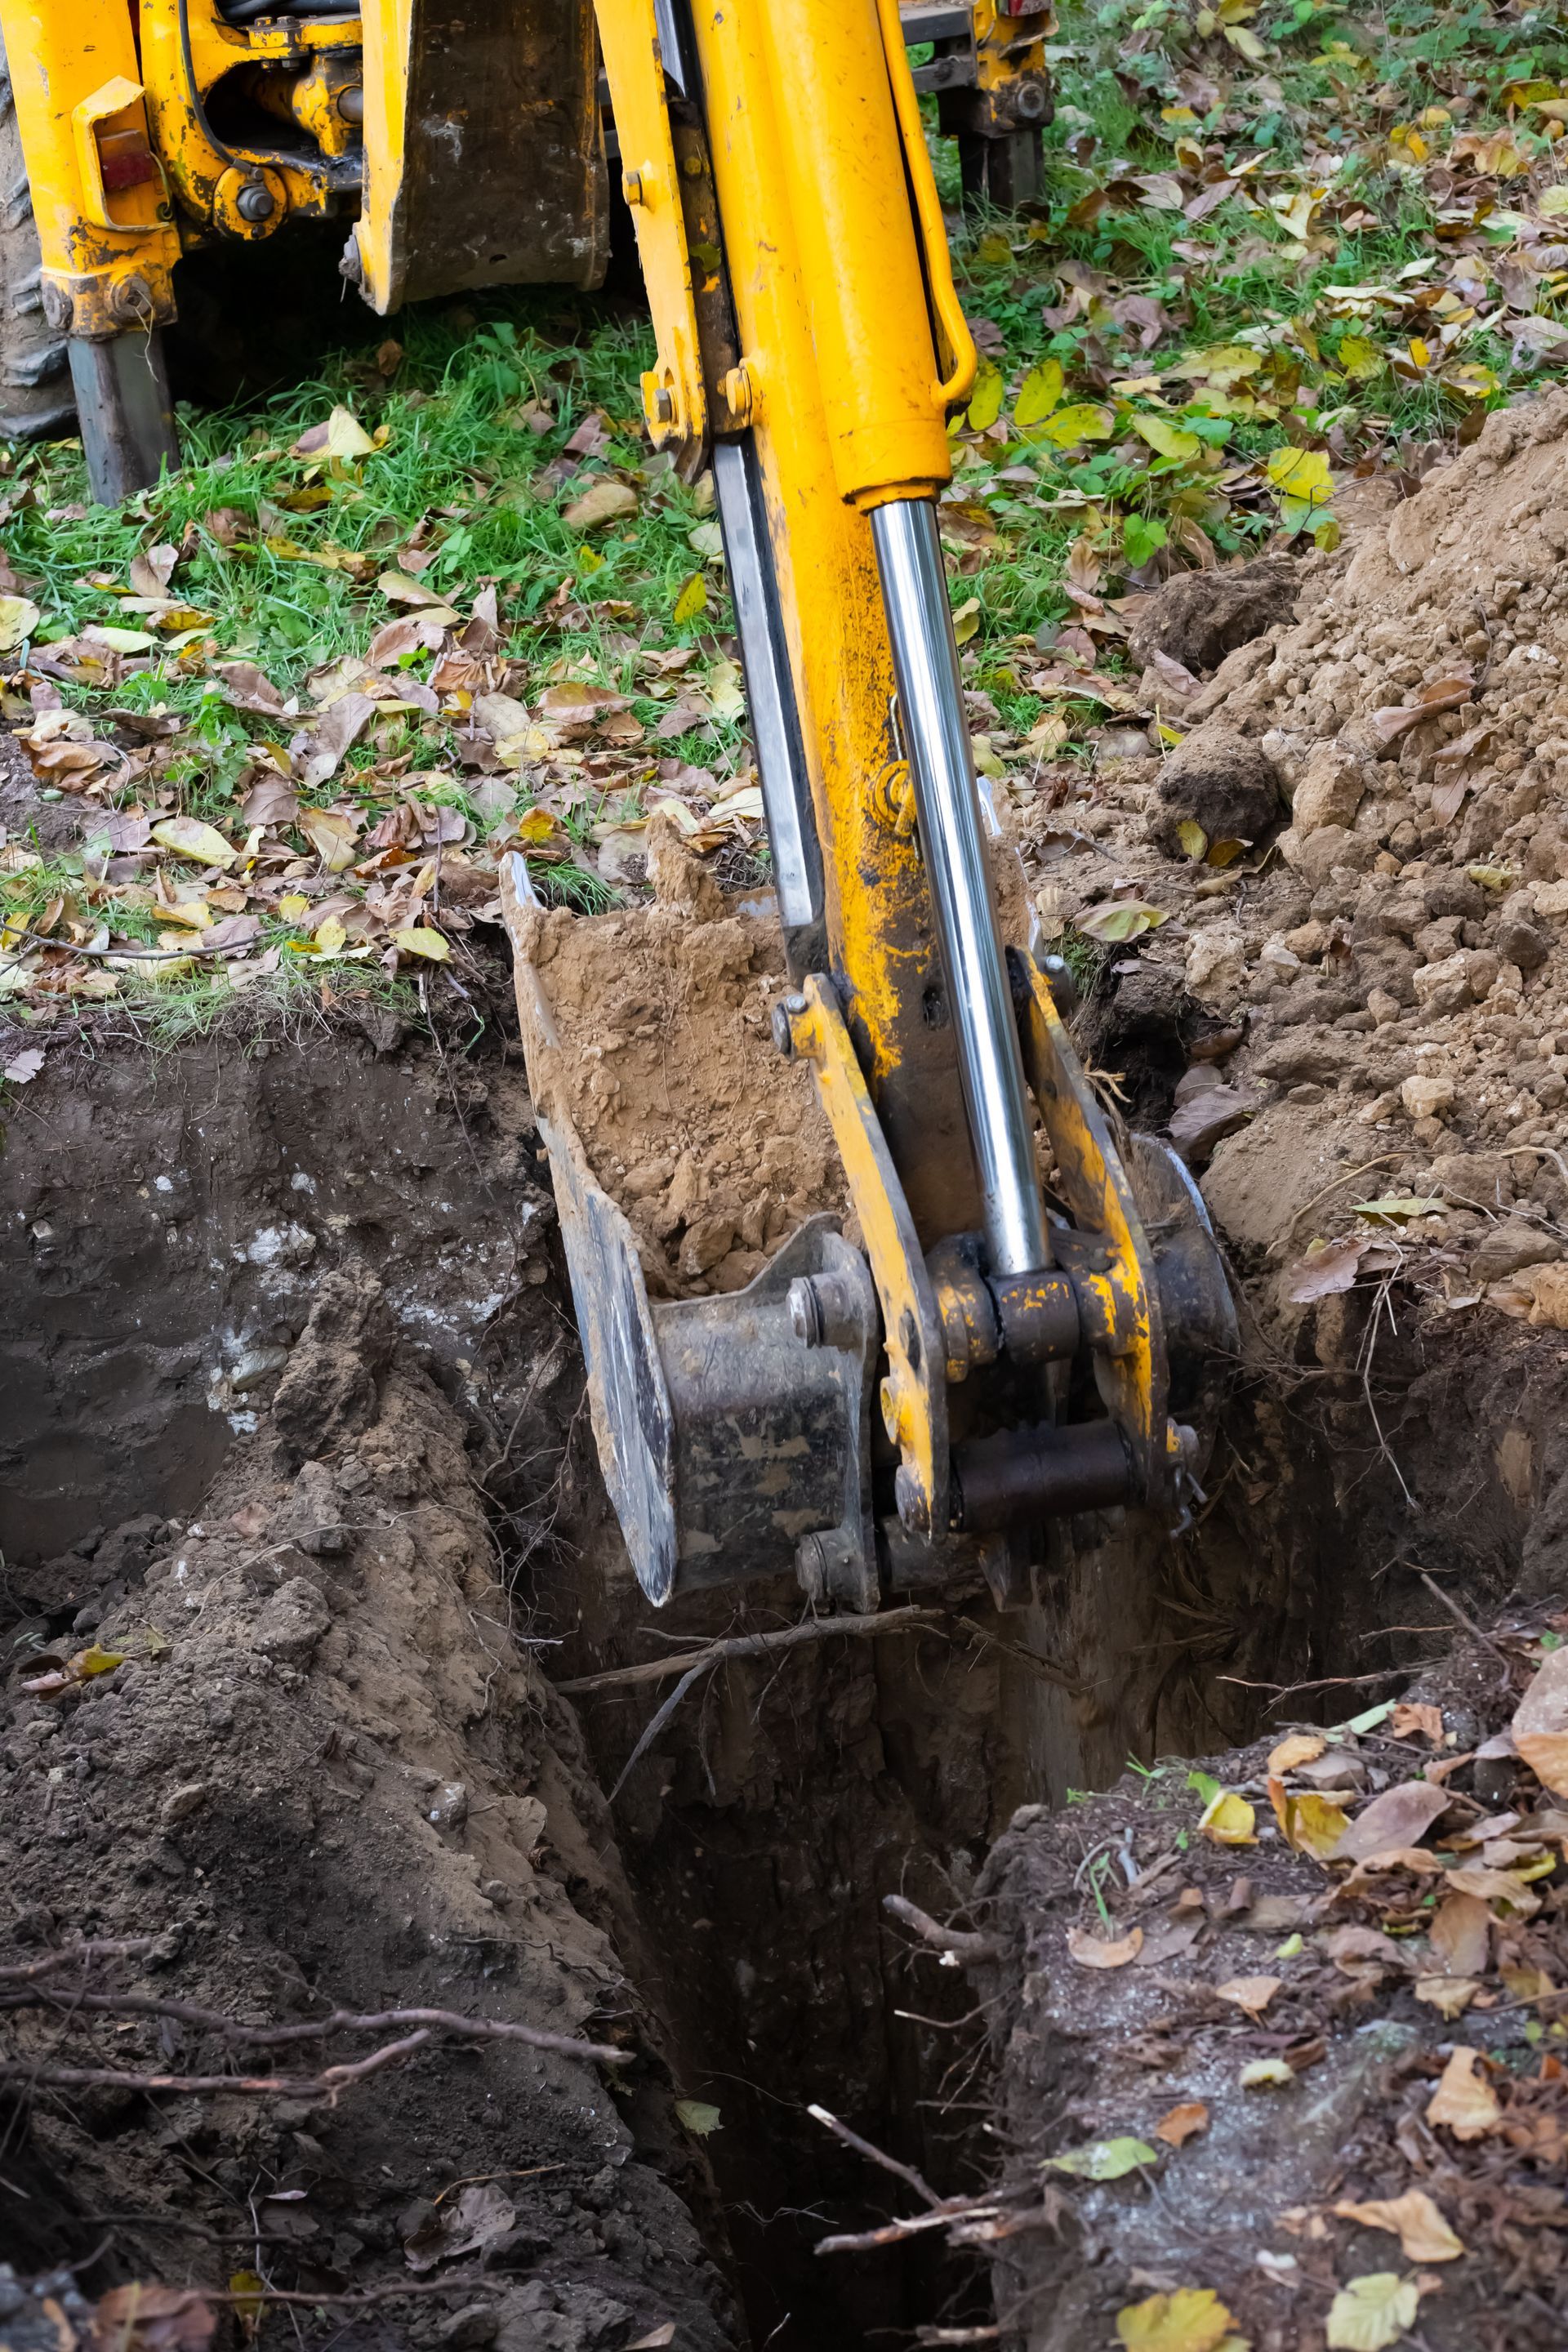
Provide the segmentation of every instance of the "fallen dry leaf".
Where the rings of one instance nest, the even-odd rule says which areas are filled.
[[[1189,2139],[1207,2130],[1210,2118],[1208,2106],[1202,2102],[1185,2102],[1172,2107],[1154,2128],[1153,2137],[1173,2147],[1180,2147]]]
[[[1444,1790],[1424,1780],[1410,1780],[1384,1790],[1358,1813],[1335,1849],[1335,1859],[1359,1862],[1391,1848],[1414,1846],[1448,1806],[1450,1801]]]
[[[1368,1244],[1364,1238],[1342,1237],[1311,1250],[1288,1272],[1288,1297],[1291,1303],[1306,1305],[1352,1289]]]
[[[161,821],[152,827],[152,838],[172,851],[200,865],[226,868],[235,865],[237,853],[213,826],[189,816],[178,816]]]
[[[216,2314],[196,2290],[139,2281],[107,2291],[94,2309],[91,2341],[100,2347],[114,2347],[114,2352],[200,2352],[210,2342],[216,2327]],[[62,2347],[75,2341],[63,2319],[57,2329]]]
[[[1255,1843],[1256,1812],[1250,1803],[1234,1792],[1219,1790],[1205,1807],[1198,1824],[1201,1833],[1214,1843],[1226,1846]]]
[[[1385,2352],[1414,2323],[1420,2300],[1417,2282],[1389,2273],[1369,2274],[1351,2280],[1336,2295],[1329,2312],[1325,2343],[1329,2352]]]
[[[1171,2293],[1159,2293],[1136,2305],[1124,2307],[1116,2315],[1117,2336],[1127,2352],[1215,2352],[1236,2327],[1232,2315],[1212,2289],[1180,2288]]]
[[[1341,1806],[1315,1792],[1297,1794],[1287,1791],[1281,1780],[1271,1775],[1268,1784],[1269,1797],[1281,1832],[1293,1851],[1308,1853],[1323,1862],[1337,1853],[1349,1824],[1349,1817]]]
[[[1568,1797],[1568,1646],[1550,1652],[1515,1708],[1510,1726],[1518,1752],[1549,1790]]]
[[[1442,2262],[1459,2258],[1467,2251],[1430,2196],[1421,2189],[1411,2189],[1396,2199],[1362,2202],[1342,2201],[1332,2209],[1339,2217],[1398,2235],[1404,2255],[1412,2262]]]
[[[1282,1979],[1277,1976],[1258,1975],[1231,1979],[1214,1988],[1218,1997],[1234,2003],[1254,2018],[1261,2016],[1279,1989]]]
[[[568,526],[577,530],[589,530],[637,512],[638,502],[637,493],[627,485],[613,480],[598,481],[565,508],[563,518]]]
[[[1389,1726],[1394,1738],[1401,1738],[1419,1735],[1425,1737],[1436,1748],[1442,1746],[1446,1736],[1440,1710],[1435,1705],[1395,1703]]]
[[[1473,2141],[1498,2128],[1501,2119],[1501,2107],[1489,2083],[1477,2072],[1480,2053],[1466,2045],[1452,2051],[1436,2087],[1425,2110],[1426,2119],[1432,2126],[1445,2125],[1459,2141]]]
[[[1116,1940],[1102,1940],[1077,1927],[1068,1929],[1067,1943],[1070,1957],[1080,1966],[1101,1969],[1113,1969],[1129,1965],[1142,1948],[1143,1932],[1141,1927],[1133,1927],[1126,1937]]]
[[[1289,1736],[1279,1742],[1271,1751],[1268,1760],[1268,1771],[1270,1776],[1279,1777],[1303,1764],[1315,1760],[1326,1751],[1327,1742],[1321,1736],[1314,1734],[1297,1734]]]
[[[1449,2021],[1462,2013],[1480,1989],[1479,1979],[1438,1975],[1416,1978],[1412,1988],[1415,1999],[1436,2009],[1441,2016]]]
[[[1450,1891],[1444,1894],[1429,1924],[1428,1937],[1434,1950],[1441,1958],[1444,1973],[1459,1979],[1484,1976],[1489,1964],[1490,1932],[1494,1918],[1486,1901],[1473,1893]]]

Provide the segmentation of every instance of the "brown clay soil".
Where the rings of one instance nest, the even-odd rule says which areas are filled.
[[[574,1120],[595,1176],[633,1223],[652,1295],[688,1297],[743,1288],[796,1226],[812,1214],[844,1212],[844,1187],[807,1066],[783,1063],[771,1036],[770,1012],[786,985],[783,947],[772,900],[727,896],[665,817],[656,816],[648,831],[652,903],[587,919],[563,908],[528,918],[529,952],[541,975],[561,1045],[542,1055],[548,1100],[559,1097]]]
[[[133,1945],[0,2025],[0,2260],[79,2264],[88,2297],[136,2277],[217,2286],[239,2270],[319,2301],[264,2315],[315,2342],[585,2352],[968,2340],[1055,2352],[1133,2342],[1326,2352],[1338,2296],[1380,2295],[1411,2346],[1529,2352],[1563,2340],[1563,1815],[1507,1738],[1521,1692],[1551,1664],[1568,1584],[1568,1186],[1558,1120],[1568,1101],[1568,398],[1549,392],[1354,530],[1342,551],[1163,592],[1136,619],[1175,751],[1052,774],[1008,818],[1047,930],[1131,888],[1169,919],[1106,952],[1079,1025],[1090,1061],[1197,1167],[1241,1292],[1245,1337],[1195,1525],[1174,1543],[1138,1523],[1074,1522],[1031,1609],[1005,1619],[969,1595],[919,1631],[715,1667],[617,1785],[668,1683],[563,1696],[552,1686],[715,1634],[791,1623],[793,1589],[703,1597],[652,1624],[633,1590],[591,1463],[567,1292],[517,1045],[496,1024],[471,1056],[403,1041],[395,1024],[207,1041],[160,1060],[106,1024],[50,1036],[46,1070],[8,1104],[0,1204],[15,1271],[4,1343],[0,1969],[29,1969],[80,1938]],[[801,1214],[842,1205],[819,1114],[768,1034],[784,967],[770,923],[679,858],[655,858],[655,902],[601,919],[540,918],[535,959],[574,1064],[561,1077],[595,1172],[633,1218],[655,1288],[690,1292],[742,1283]],[[1303,1798],[1339,1796],[1352,1822],[1406,1788],[1400,1860],[1369,1872],[1290,1846]],[[829,2136],[816,2104],[911,2168],[961,2218],[858,2252],[814,2249],[914,2213],[921,2193]],[[1454,2238],[1397,2234],[1336,2211],[1420,2191]],[[1388,1703],[1432,1714],[1379,1714],[1269,1776],[1270,1748],[1293,1724],[1342,1725]],[[1185,1760],[1199,1755],[1256,1843],[1215,1843]],[[1155,2152],[1110,2180],[1040,2162],[1126,2137]],[[1468,2140],[1431,2103],[1460,2074],[1490,2098]],[[429,2039],[363,2078],[330,2074],[416,2030]],[[413,2284],[443,2290],[353,2310],[318,2299]],[[240,2042],[328,2019],[441,2016]],[[244,2072],[288,2078],[268,2091],[193,2087]],[[956,1929],[900,1924],[888,1895]],[[537,2036],[614,2046],[592,2061]]]

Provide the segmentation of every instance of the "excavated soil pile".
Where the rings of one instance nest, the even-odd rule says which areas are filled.
[[[1568,1700],[1558,1614],[1516,1615],[1352,1728],[1289,1734],[1210,1760],[1205,1773],[1168,1763],[1058,1814],[1026,1807],[991,1854],[971,1910],[984,1932],[953,1935],[986,2004],[1008,2170],[974,2236],[1000,2239],[994,2275],[1002,2342],[1056,2352],[1116,2343],[1321,2352],[1324,2346],[1423,2345],[1431,2352],[1554,2352],[1568,2308],[1563,2184],[1567,2159],[1568,1915],[1557,1879],[1568,1814],[1516,1744],[1563,1790],[1568,1750],[1561,1733],[1531,1738]]]
[[[1568,1327],[1562,1239],[1542,1225],[1568,1206],[1568,1173],[1558,1160],[1568,1069],[1568,394],[1557,390],[1490,417],[1478,441],[1334,554],[1298,564],[1296,619],[1277,619],[1278,566],[1262,567],[1250,637],[1229,652],[1206,685],[1172,661],[1195,642],[1191,605],[1202,577],[1158,593],[1135,625],[1151,688],[1181,742],[1167,759],[1105,768],[1094,804],[1032,845],[1035,882],[1058,922],[1115,895],[1142,898],[1173,918],[1116,962],[1103,1033],[1110,1054],[1159,1058],[1173,1134],[1199,1168],[1215,1152],[1206,1191],[1234,1241],[1268,1245],[1332,1233],[1353,1200],[1348,1161],[1363,1193],[1433,1197],[1434,1213],[1405,1228],[1442,1250],[1443,1287],[1543,1325]],[[1233,634],[1240,575],[1207,574]],[[1293,1225],[1328,1191],[1314,1224]]]
[[[728,898],[666,819],[657,816],[648,831],[652,905],[587,919],[562,909],[525,918],[528,952],[539,971],[560,1043],[535,1051],[534,1078],[546,1110],[554,1101],[574,1119],[595,1176],[633,1223],[651,1295],[689,1297],[743,1288],[803,1219],[844,1208],[842,1180],[807,1066],[783,1062],[771,1038],[771,1010],[786,983],[782,941],[773,904]]]
[[[327,1273],[266,1417],[235,1445],[195,1520],[141,1523],[134,1547],[104,1537],[79,1565],[92,1593],[62,1639],[46,1614],[11,1623],[0,1773],[5,1877],[0,2003],[9,2008],[0,2094],[5,2116],[7,2249],[25,2262],[81,2256],[108,2231],[121,2273],[219,2283],[237,2268],[331,2293],[375,2276],[487,2275],[483,2309],[454,2335],[451,2298],[405,2306],[397,2333],[525,2352],[589,2352],[676,2323],[679,2339],[719,2352],[738,2340],[738,2321],[690,2217],[704,2189],[636,1999],[637,1924],[574,1719],[519,1635],[453,1410],[404,1347],[381,1285],[363,1267]],[[352,2068],[424,2026],[406,2059],[353,2080]],[[395,2013],[412,2010],[490,2020],[489,2039]],[[111,1948],[90,1968],[48,1959],[79,1938]],[[570,2053],[584,2037],[626,2053],[608,2065]],[[33,1967],[51,2000],[16,2007]],[[359,2014],[362,2026],[319,2032],[335,2008]]]

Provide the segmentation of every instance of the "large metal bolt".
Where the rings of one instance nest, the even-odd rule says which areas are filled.
[[[908,1532],[922,1534],[930,1531],[930,1514],[929,1504],[913,1472],[901,1465],[895,1476],[895,1503],[900,1524]]]
[[[675,404],[673,394],[669,388],[661,386],[656,389],[653,395],[653,422],[662,425],[673,425],[675,417]]]
[[[792,993],[774,1005],[771,1015],[772,1032],[776,1048],[784,1058],[794,1058],[793,1021],[807,1011],[806,999],[799,993]]]
[[[236,208],[241,218],[258,225],[270,219],[277,208],[275,196],[264,181],[253,181],[240,189],[236,198]]]
[[[1014,95],[1014,106],[1016,113],[1026,121],[1038,120],[1044,113],[1047,101],[1045,90],[1037,82],[1022,81]]]
[[[815,1349],[822,1345],[826,1337],[822,1307],[816,1285],[811,1277],[802,1277],[790,1282],[786,1300],[792,1326],[797,1339],[806,1347]]]

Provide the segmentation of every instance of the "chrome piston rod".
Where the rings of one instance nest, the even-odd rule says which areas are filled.
[[[983,1204],[991,1273],[1003,1276],[1035,1272],[1051,1264],[1011,992],[992,896],[934,504],[921,497],[874,507],[871,520],[899,691],[901,727],[914,787],[921,846],[935,912]]]

